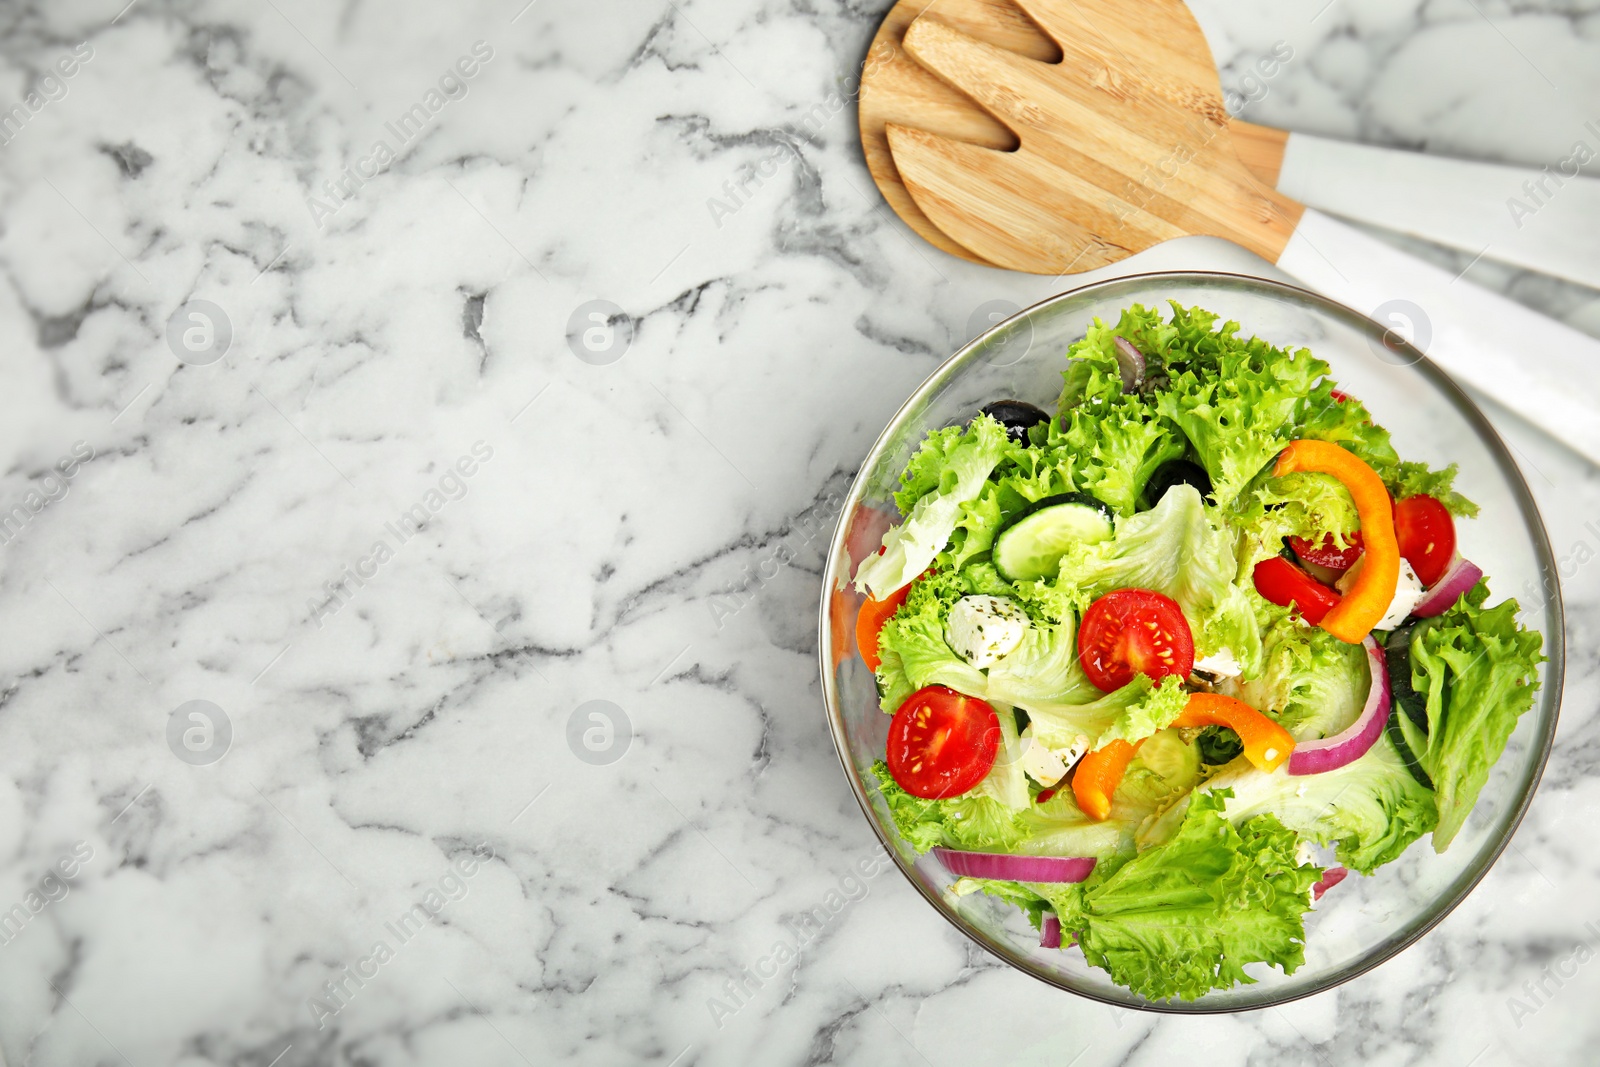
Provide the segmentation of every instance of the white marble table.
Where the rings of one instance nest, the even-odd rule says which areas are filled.
[[[1600,933],[1597,606],[1600,488],[1593,470],[1520,420],[1490,411],[1522,460],[1567,569],[1570,668],[1557,750],[1515,846],[1457,913],[1400,958],[1337,991],[1275,1011],[1193,1020],[1119,1013],[1037,984],[978,952],[873,858],[874,838],[846,788],[822,722],[813,641],[821,537],[815,521],[902,398],[968,335],[980,304],[1046,296],[1049,281],[972,267],[924,246],[885,210],[860,159],[848,89],[884,3],[523,2],[18,3],[0,8],[0,105],[23,104],[0,146],[1,506],[18,507],[0,552],[0,1048],[10,1064],[930,1064],[1471,1064],[1595,1062]],[[1296,129],[1536,165],[1563,157],[1583,120],[1600,116],[1600,11],[1591,4],[1359,0],[1211,3],[1200,12],[1230,84],[1280,40],[1296,54],[1247,114]],[[1482,261],[1467,275],[1600,333],[1596,295]],[[1270,268],[1215,241],[1163,246],[1122,266]],[[803,911],[836,905],[819,932],[797,926]],[[732,998],[743,967],[770,975]]]

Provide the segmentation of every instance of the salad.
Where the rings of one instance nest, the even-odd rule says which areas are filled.
[[[1517,624],[1514,599],[1492,605],[1483,572],[1456,551],[1456,524],[1478,510],[1452,487],[1456,470],[1403,461],[1359,400],[1340,391],[1310,350],[1282,350],[1201,309],[1172,304],[1171,315],[1135,304],[1070,347],[1055,416],[1019,400],[990,403],[967,424],[930,432],[901,475],[895,501],[903,517],[857,569],[857,643],[892,723],[874,774],[901,838],[920,854],[932,850],[956,878],[953,893],[985,892],[1022,908],[1048,947],[1075,948],[1119,983],[1149,999],[1192,998],[1246,981],[1251,963],[1293,971],[1304,962],[1304,914],[1350,871],[1368,875],[1429,833],[1436,852],[1449,848],[1537,688],[1542,636]]]

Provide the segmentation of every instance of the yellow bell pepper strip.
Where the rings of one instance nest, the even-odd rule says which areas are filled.
[[[1296,744],[1294,738],[1280,725],[1264,714],[1238,699],[1215,693],[1198,692],[1191,694],[1185,709],[1171,725],[1177,727],[1225,726],[1235,731],[1243,744],[1245,756],[1252,765],[1265,772],[1271,772],[1288,760]]]
[[[1338,605],[1329,610],[1318,625],[1346,643],[1360,643],[1384,617],[1393,599],[1399,576],[1400,553],[1394,526],[1391,500],[1383,481],[1371,467],[1343,447],[1330,442],[1303,439],[1291,442],[1280,454],[1273,472],[1277,477],[1296,472],[1314,472],[1332,475],[1348,489],[1358,512],[1364,551],[1359,574]]]
[[[1093,820],[1102,821],[1109,817],[1112,798],[1141,742],[1133,743],[1117,738],[1099,749],[1084,755],[1074,769],[1071,785],[1079,809]]]

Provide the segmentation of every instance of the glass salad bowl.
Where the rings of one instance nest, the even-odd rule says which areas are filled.
[[[1009,964],[1047,983],[1103,1002],[1135,1009],[1180,1013],[1232,1012],[1276,1005],[1331,988],[1385,961],[1416,941],[1464,899],[1507,846],[1538,784],[1554,734],[1563,674],[1563,619],[1551,551],[1533,499],[1501,440],[1469,398],[1422,354],[1362,315],[1313,293],[1278,283],[1220,272],[1150,273],[1095,283],[1045,300],[992,328],[945,361],[900,408],[865,459],[844,506],[825,566],[820,625],[822,686],[830,730],[847,779],[875,831],[922,896],[960,931]],[[1306,347],[1329,364],[1341,389],[1362,399],[1404,458],[1460,467],[1456,488],[1481,505],[1480,516],[1459,524],[1460,550],[1489,576],[1493,600],[1518,597],[1524,624],[1543,633],[1545,656],[1536,704],[1521,719],[1465,825],[1446,853],[1436,855],[1426,837],[1369,878],[1351,874],[1306,914],[1305,963],[1290,976],[1258,963],[1245,968],[1258,981],[1209,993],[1195,1001],[1150,1002],[1115,983],[1074,949],[1045,949],[1020,909],[980,893],[957,897],[948,891],[955,879],[931,853],[918,857],[899,837],[869,768],[883,755],[890,716],[879,710],[874,678],[855,649],[854,626],[861,598],[849,583],[854,563],[878,548],[883,530],[899,517],[891,498],[901,470],[929,431],[969,421],[984,403],[1017,398],[1054,411],[1067,349],[1097,317],[1113,324],[1130,303],[1164,307],[1167,300],[1207,308],[1277,346]]]

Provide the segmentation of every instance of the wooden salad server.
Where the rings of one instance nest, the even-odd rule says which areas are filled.
[[[1347,142],[1279,130],[1234,118],[1228,125],[1235,148],[1248,169],[1265,183],[1310,206],[1496,260],[1600,288],[1600,246],[1591,237],[1600,230],[1600,181],[1577,174],[1581,154],[1541,171]],[[964,95],[916,63],[903,49],[904,32],[920,15],[928,15],[980,41],[1044,63],[1060,63],[1063,51],[1011,0],[899,0],[880,25],[862,69],[859,98],[860,135],[872,178],[897,214],[922,237],[950,254],[984,262],[934,227],[903,186],[889,150],[885,127],[891,123],[986,147],[1012,151],[1018,143],[1011,131]],[[1281,68],[1295,61],[1291,52],[1264,58],[1259,83],[1268,91]],[[1177,24],[1171,28],[1174,41],[1186,48],[1200,46],[1200,59],[1210,63],[1203,36]],[[1586,146],[1600,156],[1600,121],[1596,122]],[[1081,30],[1093,44],[1097,26],[1086,23]],[[1071,16],[1069,0],[1053,0]],[[1158,14],[1171,13],[1175,6],[1158,5]]]
[[[1052,65],[981,41],[931,17],[917,18],[906,31],[902,47],[916,62],[971,98],[1017,138],[1018,148],[1009,152],[891,123],[885,129],[892,159],[915,205],[946,236],[991,264],[1025,272],[1059,275],[1101,267],[1175,236],[1204,235],[1232,240],[1339,303],[1411,328],[1418,347],[1448,371],[1600,463],[1600,342],[1405,254],[1271,188],[1245,168],[1234,145],[1218,77],[1201,32],[1181,0],[1144,0],[1133,6],[1110,0],[1077,0],[1070,14],[1055,0],[1018,0],[1018,5],[1063,52],[1063,61]]]

